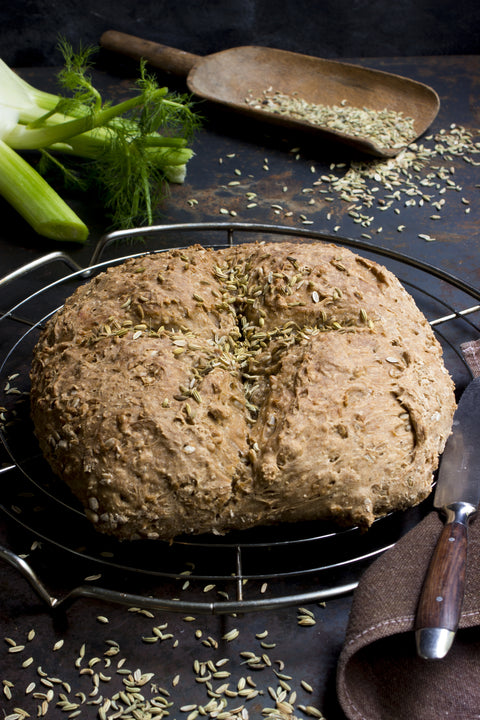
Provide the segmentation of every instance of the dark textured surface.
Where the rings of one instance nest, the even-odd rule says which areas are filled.
[[[268,650],[273,660],[285,660],[285,674],[292,676],[291,687],[297,690],[303,677],[315,688],[311,696],[300,689],[302,704],[309,701],[324,712],[327,720],[345,720],[335,697],[336,664],[345,633],[351,599],[347,597],[326,602],[326,608],[310,607],[318,622],[312,627],[298,627],[297,608],[263,612],[234,619],[206,616],[189,625],[179,616],[156,612],[155,620],[128,613],[125,608],[93,601],[79,600],[63,613],[50,614],[15,570],[2,563],[0,567],[0,638],[9,637],[21,644],[32,627],[37,630],[37,640],[27,642],[25,651],[10,654],[7,643],[0,641],[0,676],[15,683],[13,701],[0,696],[0,710],[7,715],[20,705],[35,717],[40,700],[24,693],[30,681],[36,681],[36,692],[48,691],[40,682],[36,667],[40,664],[49,675],[71,681],[73,693],[80,688],[89,693],[93,684],[90,674],[80,675],[74,663],[83,642],[87,641],[86,658],[104,654],[106,639],[118,640],[129,667],[156,672],[158,681],[168,683],[176,704],[172,719],[189,716],[178,709],[183,703],[206,702],[204,687],[193,679],[192,664],[195,657],[218,659],[228,655],[233,673],[232,687],[247,671],[239,652],[262,649],[255,634],[267,629],[276,647]],[[375,219],[372,228],[362,228],[348,213],[349,204],[337,197],[329,203],[315,189],[315,205],[309,205],[310,195],[301,192],[321,175],[329,172],[330,163],[349,159],[347,150],[332,146],[320,146],[300,136],[286,135],[260,123],[249,123],[205,105],[206,125],[195,141],[196,156],[190,165],[185,185],[172,187],[155,218],[163,222],[180,222],[238,220],[304,227],[300,215],[308,216],[310,229],[330,233],[339,225],[338,235],[360,239],[364,231],[371,234],[374,245],[392,248],[447,270],[479,287],[479,167],[455,160],[455,178],[462,191],[449,191],[441,222],[430,220],[430,207],[403,208],[400,215],[371,209]],[[444,57],[369,59],[367,65],[409,76],[432,85],[441,97],[441,108],[432,130],[438,131],[456,123],[477,129],[480,121],[479,93],[480,57]],[[89,261],[95,241],[108,227],[101,210],[101,198],[76,196],[68,198],[91,226],[91,242],[85,247],[56,244],[35,236],[3,202],[0,237],[0,267],[1,275],[49,251],[64,249],[83,265]],[[15,551],[33,556],[45,582],[54,585],[58,567],[77,570],[71,556],[56,552],[46,544],[31,552],[33,538],[2,515],[0,542]],[[129,81],[119,71],[115,75],[99,73],[98,80],[107,97],[120,101],[129,91]],[[150,635],[153,624],[168,623],[168,630],[180,641],[177,649],[171,643],[146,644],[141,637]],[[23,70],[24,77],[45,90],[54,87],[54,71],[48,68]],[[271,671],[249,672],[263,693],[261,708],[269,705],[269,686],[277,687],[277,678]],[[101,682],[101,691],[107,698],[118,688],[122,678],[104,667],[104,659],[97,668],[115,677],[110,683]],[[9,300],[19,299],[30,289],[30,280],[9,289]],[[236,625],[241,635],[235,643],[220,642],[222,635]],[[245,192],[258,192],[257,205],[247,210]],[[201,643],[210,635],[220,641],[215,652]],[[27,42],[48,54],[49,41],[33,43],[32,38]],[[48,717],[66,717],[62,709],[51,706]],[[58,7],[58,21],[67,32],[66,13]],[[64,651],[50,651],[57,639],[65,638]],[[260,718],[259,703],[251,705],[250,720]],[[174,693],[171,681],[178,672],[182,678]],[[427,242],[418,235],[435,234],[436,242]],[[96,717],[94,706],[79,717]],[[132,32],[140,30],[125,22],[121,29]],[[235,37],[225,35],[225,46],[237,42]],[[16,57],[16,64],[27,64],[26,55]],[[104,614],[110,622],[104,625],[95,618]],[[30,667],[21,666],[31,655],[35,659]],[[470,213],[466,215],[462,197],[469,201]],[[97,19],[98,25],[106,28],[112,23]],[[5,323],[0,329],[5,350]],[[193,20],[183,17],[180,29]],[[220,208],[237,214],[225,217]],[[0,307],[4,306],[5,294],[0,292]],[[396,230],[400,222],[406,226],[403,232]],[[202,630],[202,638],[195,637],[195,629]],[[119,2],[117,18],[124,13]],[[203,51],[200,41],[193,51]],[[89,15],[88,6],[83,5],[83,14]],[[307,24],[305,32],[313,34],[313,29]],[[9,475],[2,475],[2,482],[9,482]],[[107,256],[120,252],[114,247]],[[228,184],[240,180],[241,187]]]
[[[480,20],[480,5],[474,0],[436,2],[432,0],[409,0],[393,3],[382,0],[258,0],[212,0],[185,2],[162,0],[155,2],[133,2],[129,0],[86,0],[80,3],[75,0],[19,0],[14,3],[2,3],[0,10],[0,37],[1,57],[10,64],[17,66],[58,64],[58,55],[55,51],[58,35],[62,34],[72,42],[97,43],[103,31],[113,29],[137,35],[198,54],[206,54],[238,45],[257,44],[325,57],[405,56],[412,55],[473,54],[480,50],[478,35]]]

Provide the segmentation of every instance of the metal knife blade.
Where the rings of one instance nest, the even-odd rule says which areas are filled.
[[[467,387],[461,397],[453,419],[452,433],[448,439],[441,461],[433,505],[445,515],[445,524],[432,556],[421,593],[417,611],[415,629],[417,652],[423,659],[439,659],[445,657],[453,642],[457,630],[463,600],[468,539],[467,527],[476,513],[480,500],[480,463],[475,462],[480,450],[480,377],[474,379]]]
[[[468,502],[477,507],[480,501],[480,468],[475,463],[475,455],[480,449],[480,378],[476,378],[467,387],[462,395],[454,416],[451,435],[448,439],[441,461],[434,498],[434,506],[441,509],[455,502]]]

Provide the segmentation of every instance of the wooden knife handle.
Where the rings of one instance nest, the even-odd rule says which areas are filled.
[[[464,595],[468,537],[468,522],[475,512],[475,508],[467,503],[457,503],[448,508],[447,522],[443,528],[432,555],[420,596],[416,616],[415,631],[418,654],[426,659],[439,659],[446,655],[453,641],[459,622]]]
[[[179,76],[186,77],[191,69],[200,58],[200,56],[121,32],[110,30],[103,33],[100,39],[100,45],[108,50],[122,54],[135,60],[146,59],[152,66]]]
[[[467,527],[463,523],[453,522],[445,525],[439,538],[431,559],[420,597],[417,613],[416,628],[436,627],[456,631],[458,624],[463,598],[465,579],[465,572],[467,549]]]

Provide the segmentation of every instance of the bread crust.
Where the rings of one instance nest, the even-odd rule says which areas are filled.
[[[379,264],[332,244],[279,242],[241,245],[216,251],[196,246],[131,259],[104,272],[78,289],[48,322],[35,348],[31,373],[31,412],[40,447],[55,473],[67,483],[98,530],[125,539],[149,538],[169,540],[183,533],[219,533],[273,523],[320,519],[367,527],[380,515],[417,504],[430,493],[432,477],[451,427],[455,404],[453,383],[444,366],[441,349],[428,322],[395,276]]]

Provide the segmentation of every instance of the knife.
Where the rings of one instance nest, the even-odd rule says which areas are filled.
[[[452,433],[448,439],[441,461],[434,498],[434,506],[444,515],[445,523],[432,555],[420,596],[416,617],[415,632],[417,654],[423,659],[440,659],[446,656],[452,644],[458,627],[464,592],[468,537],[468,524],[476,514],[480,499],[480,467],[476,463],[480,448],[480,377],[476,377],[467,387],[461,397],[453,419]]]

